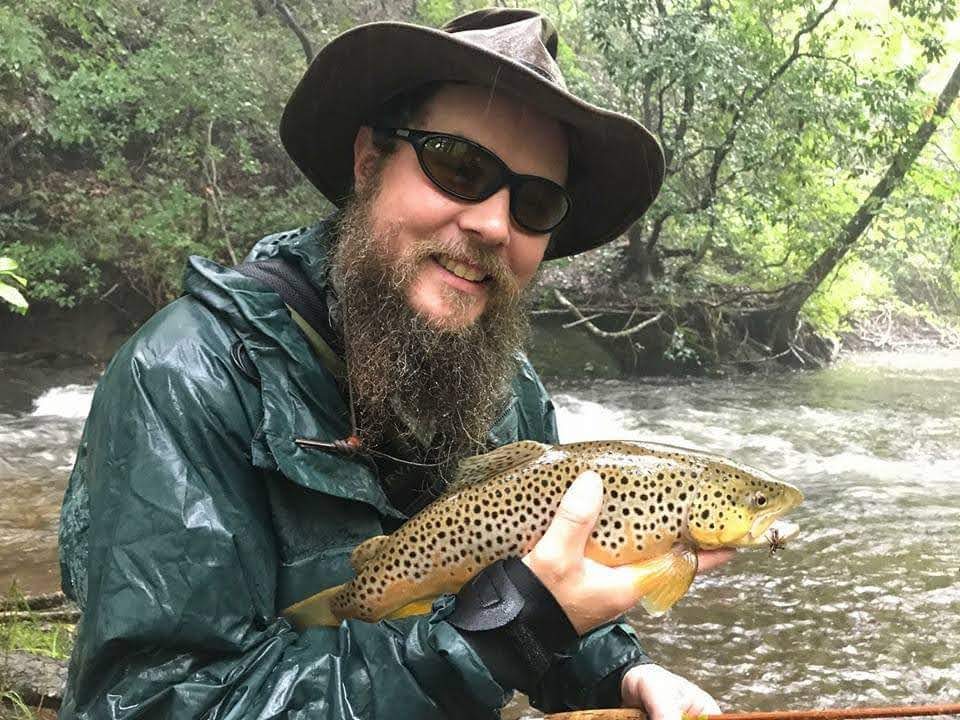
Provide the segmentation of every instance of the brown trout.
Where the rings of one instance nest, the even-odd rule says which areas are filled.
[[[558,508],[562,496],[579,474],[590,469],[600,474],[604,489],[603,507],[586,548],[587,557],[609,566],[631,565],[644,607],[652,614],[662,614],[686,593],[698,568],[696,550],[769,544],[766,533],[780,517],[804,499],[799,490],[760,471],[718,456],[660,444],[626,441],[600,441],[553,445],[524,440],[463,461],[448,492],[388,536],[376,536],[357,546],[350,559],[357,576],[352,581],[326,590],[288,608],[283,614],[299,627],[338,624],[341,619],[356,618],[371,622],[429,612],[433,600],[442,594],[455,593],[482,569],[502,558],[525,555],[542,536]],[[777,521],[778,542],[796,532],[797,526]]]

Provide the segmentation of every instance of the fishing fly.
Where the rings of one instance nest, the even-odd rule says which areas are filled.
[[[769,557],[773,557],[775,553],[785,548],[786,546],[786,540],[776,528],[771,528],[768,534],[769,538]]]

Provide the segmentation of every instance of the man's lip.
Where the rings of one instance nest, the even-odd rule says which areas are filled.
[[[442,267],[444,266],[440,262],[441,256],[448,259],[454,263],[463,265],[474,272],[482,275],[483,279],[479,281],[468,280],[468,282],[473,282],[477,284],[486,284],[491,278],[491,274],[481,267],[463,258],[451,255],[447,253],[436,253],[430,257]]]
[[[465,279],[460,277],[443,267],[434,256],[430,256],[430,261],[437,270],[441,272],[444,282],[461,291],[471,295],[481,295],[489,292],[490,278],[478,282]]]

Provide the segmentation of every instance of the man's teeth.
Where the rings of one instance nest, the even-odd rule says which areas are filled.
[[[443,256],[437,256],[437,260],[439,264],[450,272],[462,278],[475,282],[483,281],[486,276],[482,273],[472,269],[450,258]]]

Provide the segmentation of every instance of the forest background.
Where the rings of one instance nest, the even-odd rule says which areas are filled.
[[[955,339],[960,307],[960,22],[956,0],[564,0],[532,2],[561,30],[560,63],[574,93],[637,117],[661,138],[667,158],[667,180],[657,204],[623,238],[605,248],[551,264],[540,277],[535,313],[612,344],[642,370],[658,365],[694,372],[730,361],[760,364],[771,358],[806,365],[830,357],[844,332],[882,344],[913,328],[945,342]],[[162,0],[0,0],[0,298],[0,323],[12,336],[42,336],[45,324],[106,310],[134,325],[179,294],[183,261],[194,253],[233,265],[261,235],[313,223],[332,209],[287,160],[276,133],[283,104],[312,56],[333,36],[360,22],[388,19],[438,25],[461,13],[491,3],[466,0]]]

